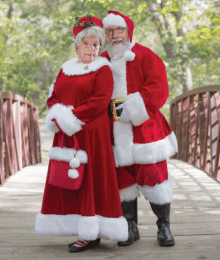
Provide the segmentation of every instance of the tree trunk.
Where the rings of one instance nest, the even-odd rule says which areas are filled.
[[[152,14],[152,20],[155,25],[168,59],[168,62],[174,60],[178,58],[182,60],[180,64],[181,68],[177,76],[179,82],[182,88],[182,92],[192,89],[192,78],[191,69],[189,63],[189,54],[187,44],[185,40],[181,42],[177,42],[173,34],[168,20],[165,15],[160,15],[157,9],[157,5],[155,4],[153,0],[146,0],[148,4],[149,9]],[[174,16],[179,28],[177,30],[177,35],[183,37],[185,36],[183,25],[181,20],[182,16],[182,12],[181,10],[177,12],[171,12]],[[160,7],[162,10],[165,5],[165,0],[161,0]],[[166,31],[165,33],[162,31]]]

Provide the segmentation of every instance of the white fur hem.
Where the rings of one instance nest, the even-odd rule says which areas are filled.
[[[169,158],[178,152],[178,147],[176,137],[173,131],[171,134],[167,136],[163,139],[155,142],[144,144],[134,144],[133,146],[133,150],[134,160],[136,164],[152,164],[163,161]]]
[[[115,164],[117,168],[118,167],[127,166],[135,164],[152,164],[166,160],[178,152],[178,147],[176,137],[174,132],[167,136],[163,139],[158,141],[142,144],[133,144],[133,134],[130,128],[130,126],[125,129],[122,127],[115,127],[119,122],[114,122],[114,130],[115,146],[112,146],[114,153]],[[126,128],[125,124],[130,124],[128,123],[120,123]],[[124,139],[120,137],[124,135]]]
[[[146,199],[155,204],[162,205],[169,203],[171,203],[173,200],[173,181],[172,179],[168,179],[160,184],[157,184],[154,186],[153,187],[145,185],[143,186],[139,186],[141,191]]]
[[[149,119],[149,116],[146,110],[144,102],[142,97],[139,92],[135,92],[137,93],[129,94],[125,99],[124,105],[125,105],[129,115],[129,118],[134,126],[138,126],[142,124],[144,122]]]
[[[116,15],[111,13],[107,15],[103,20],[103,28],[105,29],[110,26],[121,26],[127,28],[127,24],[125,20],[120,15]]]
[[[77,118],[72,112],[73,106],[66,106],[59,103],[58,103],[54,105],[53,105],[48,112],[48,113],[45,119],[47,129],[50,131],[51,131],[51,127],[52,123],[54,126],[55,122],[52,121],[52,119],[56,119],[57,123],[64,133],[68,135],[69,136],[71,136],[76,133],[82,129],[82,125],[86,124],[84,123],[78,119]]]
[[[78,60],[77,58],[74,58],[65,62],[62,66],[63,73],[69,76],[80,75],[82,75],[87,74],[91,72],[96,71],[100,68],[106,65],[110,67],[111,69],[111,64],[106,58],[102,57],[97,57],[94,61],[88,64],[78,63],[77,64]]]
[[[130,201],[135,200],[139,195],[140,197],[140,194],[137,183],[133,185],[123,189],[119,190],[120,196],[120,198],[121,202],[126,201]]]
[[[49,215],[39,213],[36,217],[35,230],[36,234],[40,235],[57,236],[57,235],[68,236],[78,235],[80,238],[88,240],[95,240],[97,237],[119,241],[126,241],[128,237],[128,225],[126,220],[124,217],[114,218],[108,218],[97,215],[95,216],[87,217],[79,215]]]

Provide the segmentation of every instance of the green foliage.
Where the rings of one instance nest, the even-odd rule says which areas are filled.
[[[162,109],[168,119],[169,115],[169,101],[177,95],[181,94],[183,87],[181,78],[186,79],[186,66],[190,66],[192,71],[193,88],[203,85],[219,84],[220,76],[220,10],[218,5],[216,8],[217,1],[206,1],[205,5],[200,4],[193,0],[162,0],[162,4],[157,4],[156,0],[73,0],[20,0],[16,1],[6,0],[0,2],[0,64],[1,68],[0,75],[0,90],[17,93],[30,99],[39,105],[39,111],[44,108],[47,97],[47,92],[50,85],[55,79],[63,62],[76,55],[74,50],[72,28],[75,22],[75,18],[88,14],[94,15],[102,19],[106,16],[108,10],[116,10],[129,16],[135,22],[135,40],[151,49],[162,58],[166,66],[170,88],[170,96],[168,102]],[[160,17],[160,24],[153,18],[154,12],[150,9],[153,5]],[[170,58],[163,44],[170,44],[173,57]],[[181,20],[177,20],[175,14],[182,11]],[[184,25],[186,31],[184,35],[180,35],[180,31]],[[184,48],[187,44],[187,53]],[[12,9],[10,14],[10,5]]]

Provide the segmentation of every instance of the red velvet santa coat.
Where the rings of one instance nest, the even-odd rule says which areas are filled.
[[[149,164],[153,164],[164,161],[176,153],[178,148],[176,138],[165,118],[159,110],[167,100],[169,92],[166,73],[164,65],[161,59],[149,49],[134,42],[131,45],[131,51],[126,51],[120,59],[110,59],[106,50],[101,56],[105,57],[111,62],[114,81],[114,89],[111,99],[125,98],[124,105],[126,108],[130,121],[129,123],[116,122],[112,122],[113,141],[114,155],[116,167],[120,167],[139,164],[145,165]],[[160,204],[169,203],[172,199],[172,189],[173,185],[172,180],[167,180],[161,185],[155,185],[155,187],[150,187],[146,186],[143,190],[144,195],[152,202]],[[138,190],[136,186],[130,190],[120,191],[121,196],[126,200],[133,199],[132,193],[138,194]],[[155,198],[160,191],[162,198]]]
[[[38,214],[36,220],[36,233],[46,235],[78,235],[81,239],[94,240],[98,237],[123,241],[127,239],[128,235],[128,228],[127,223],[122,213],[113,157],[110,138],[110,124],[107,111],[107,107],[113,90],[113,80],[109,62],[105,58],[99,57],[88,65],[77,63],[77,59],[75,58],[64,63],[55,83],[50,89],[50,96],[47,102],[50,109],[46,118],[46,124],[48,129],[56,133],[54,137],[53,146],[49,153],[50,159],[68,162],[73,166],[71,162],[74,152],[74,144],[72,136],[75,133],[81,150],[78,154],[81,163],[86,163],[86,172],[82,188],[76,191],[59,188],[48,183],[49,177],[51,173],[51,160],[49,166],[41,213]],[[58,129],[54,120],[55,119],[61,130]]]

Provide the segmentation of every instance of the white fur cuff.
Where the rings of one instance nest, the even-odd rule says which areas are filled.
[[[46,122],[46,126],[49,131],[53,131],[50,129],[54,128],[55,121],[54,123],[52,120],[52,119],[56,119],[57,123],[64,133],[68,135],[69,136],[71,136],[76,133],[82,129],[82,125],[86,124],[82,122],[72,113],[73,106],[66,106],[59,103],[54,105],[53,105],[50,110],[49,110],[45,120]]]
[[[125,105],[127,110],[129,114],[129,117],[131,121],[134,126],[138,126],[142,124],[144,122],[149,119],[149,116],[146,110],[144,102],[142,97],[139,92],[134,92],[136,93],[130,94],[125,98],[124,106]]]
[[[145,186],[140,186],[141,191],[146,199],[155,204],[162,205],[169,203],[171,203],[173,200],[173,181],[172,179],[168,179],[160,184],[157,184],[152,187],[151,186],[143,185]]]
[[[135,200],[139,195],[140,197],[140,194],[137,183],[133,185],[123,189],[119,190],[120,196],[120,198],[121,202],[126,201],[130,201]]]

